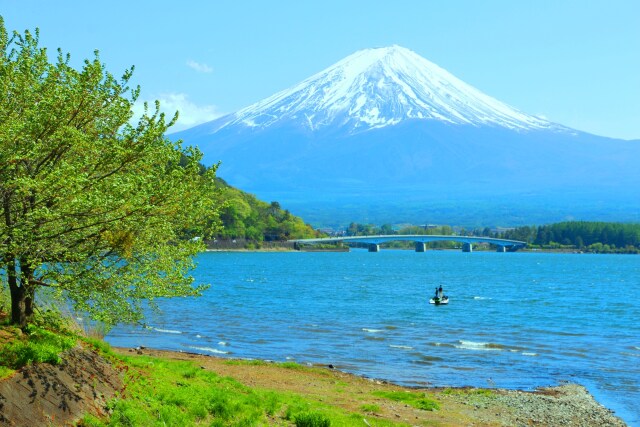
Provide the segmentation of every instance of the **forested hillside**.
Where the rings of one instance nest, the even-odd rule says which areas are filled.
[[[285,240],[299,238],[311,238],[318,237],[320,233],[307,224],[300,218],[291,214],[288,210],[283,210],[278,202],[267,203],[258,199],[253,195],[228,185],[224,180],[218,178],[218,183],[220,187],[220,194],[224,203],[219,213],[222,224],[222,228],[214,238],[222,240],[243,239],[255,242]]]

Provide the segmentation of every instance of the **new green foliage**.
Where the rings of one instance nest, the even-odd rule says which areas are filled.
[[[24,326],[33,314],[36,290],[43,285],[54,290],[47,298],[64,297],[80,310],[107,324],[140,320],[142,299],[153,301],[159,297],[197,295],[203,287],[194,287],[188,274],[193,265],[191,257],[204,247],[202,241],[216,225],[215,167],[201,171],[199,152],[169,141],[164,135],[177,117],[167,120],[157,104],[151,109],[145,104],[143,116],[131,125],[132,111],[140,90],[127,87],[133,71],[128,69],[119,80],[107,72],[97,53],[78,70],[70,66],[70,57],[59,51],[55,62],[50,62],[45,48],[39,47],[38,32],[8,35],[0,18],[0,267],[2,271],[2,286],[10,289],[12,322]]]

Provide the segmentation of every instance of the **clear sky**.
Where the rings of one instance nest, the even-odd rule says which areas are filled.
[[[41,44],[54,51],[59,47],[70,54],[77,65],[97,48],[111,73],[119,75],[132,64],[136,67],[134,82],[142,86],[142,99],[159,99],[166,108],[182,111],[177,131],[237,110],[291,86],[360,49],[397,44],[409,48],[482,91],[525,112],[540,115],[552,121],[595,134],[628,139],[640,139],[640,0],[446,0],[405,0],[383,1],[377,0],[165,1],[0,0],[0,12],[9,30],[41,29]]]

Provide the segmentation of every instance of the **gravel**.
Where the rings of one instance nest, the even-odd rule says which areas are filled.
[[[616,427],[627,426],[622,420],[616,417],[612,411],[597,403],[584,387],[574,384],[569,384],[560,386],[539,389],[534,392],[527,392],[512,390],[496,390],[491,395],[483,396],[477,396],[463,403],[472,405],[479,410],[478,416],[487,422],[497,422],[504,426],[559,426],[566,427],[570,426],[581,427],[609,426]],[[491,416],[487,416],[487,409],[491,409]]]

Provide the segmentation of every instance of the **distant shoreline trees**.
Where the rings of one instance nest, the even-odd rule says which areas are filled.
[[[585,252],[606,253],[640,253],[640,224],[626,223],[597,222],[581,221],[569,221],[549,225],[517,227],[500,233],[497,237],[525,241],[531,245],[552,249],[558,249],[564,247],[571,247]]]

